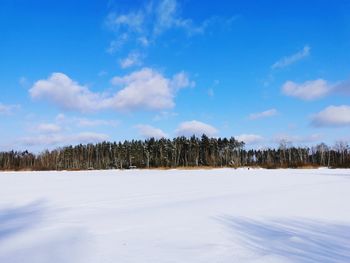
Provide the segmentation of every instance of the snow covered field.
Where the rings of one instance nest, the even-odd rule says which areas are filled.
[[[217,169],[213,170],[172,170],[168,171],[154,170],[59,172],[38,172],[0,173],[0,262],[8,263],[109,262],[294,262],[350,262],[350,170],[276,170]]]

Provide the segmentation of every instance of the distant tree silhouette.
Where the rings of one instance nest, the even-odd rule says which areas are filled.
[[[294,147],[288,143],[282,141],[277,149],[270,148],[266,149],[245,149],[243,142],[237,140],[233,137],[229,138],[210,138],[203,134],[201,138],[195,136],[189,137],[178,137],[171,140],[164,138],[158,139],[136,140],[120,142],[101,142],[103,143],[62,147],[51,151],[45,151],[39,154],[34,154],[27,151],[21,152],[12,151],[8,152],[0,152],[0,170],[69,170],[102,169],[154,168],[199,167],[232,167],[253,166],[269,168],[293,168],[311,166],[321,166],[350,168],[350,153],[349,146],[344,142],[337,142],[333,148],[322,143],[310,148],[306,147]]]

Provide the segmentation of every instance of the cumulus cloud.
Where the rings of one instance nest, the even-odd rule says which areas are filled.
[[[242,141],[246,144],[251,145],[263,142],[264,140],[265,139],[261,136],[256,134],[240,134],[242,135],[235,136],[235,139],[239,140],[237,141]]]
[[[40,80],[34,83],[33,87],[29,90],[30,96],[34,99],[41,99],[50,101],[64,109],[72,110],[76,110],[84,112],[98,110],[105,107],[104,98],[101,94],[92,92],[85,86],[79,84],[71,79],[66,75],[62,73],[53,73],[48,79]]]
[[[258,119],[272,117],[278,114],[278,111],[277,110],[273,108],[274,109],[269,109],[265,111],[257,113],[253,113],[249,115],[249,119],[253,120],[257,120]]]
[[[339,127],[350,126],[350,106],[346,105],[336,106],[334,106],[333,105],[328,107],[316,114],[312,117],[312,125],[318,127]]]
[[[284,68],[301,60],[304,58],[308,57],[310,54],[310,49],[312,49],[308,46],[304,46],[304,48],[300,51],[296,53],[289,56],[283,58],[274,63],[271,67],[273,69]]]
[[[176,135],[189,137],[193,135],[200,136],[204,134],[208,136],[209,137],[213,137],[217,135],[218,134],[218,130],[214,127],[208,124],[198,121],[194,120],[192,121],[182,122],[178,127],[176,130]]]
[[[19,109],[21,107],[18,105],[8,105],[0,103],[0,115],[8,115],[12,114],[15,110]]]
[[[137,125],[136,127],[138,130],[140,135],[145,138],[154,138],[158,139],[163,138],[169,137],[168,136],[165,132],[160,129],[154,127],[150,125]]]
[[[140,109],[159,110],[172,108],[175,104],[174,99],[178,90],[187,86],[192,86],[195,84],[190,81],[185,73],[181,72],[175,75],[171,79],[165,78],[162,74],[155,70],[150,68],[145,68],[122,77],[115,77],[111,80],[112,84],[120,86],[120,90],[114,94],[108,96],[106,93],[92,92],[88,87],[81,85],[62,73],[54,73],[47,79],[37,81],[29,91],[32,98],[38,100],[46,100],[53,103],[63,109],[83,112],[87,112],[110,109],[123,111]]]
[[[313,100],[321,98],[329,94],[332,90],[332,86],[322,79],[316,79],[318,80],[307,81],[303,83],[296,83],[291,81],[287,81],[282,87],[282,92],[287,96],[295,97],[304,100]]]
[[[179,89],[194,85],[188,78],[186,74],[182,72],[175,75],[172,79],[168,79],[158,72],[149,68],[146,68],[123,77],[114,77],[112,80],[112,84],[117,85],[124,85],[124,88],[117,93],[111,100],[111,104],[118,109],[126,109],[128,110],[141,108],[155,110],[159,110],[173,108],[175,104],[174,99],[176,93]]]

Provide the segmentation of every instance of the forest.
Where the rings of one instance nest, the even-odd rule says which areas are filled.
[[[120,142],[104,142],[96,144],[91,144],[61,147],[50,151],[46,150],[38,154],[31,153],[27,151],[20,152],[16,151],[0,152],[0,170],[78,170],[101,169],[124,169],[199,167],[259,167],[272,169],[277,168],[302,168],[313,167],[350,168],[350,152],[348,144],[340,142],[331,147],[323,143],[312,147],[294,147],[289,143],[281,142],[278,148],[254,149],[245,149],[245,143],[232,138],[210,138],[203,134],[200,139],[195,136],[189,137],[178,137],[171,140],[165,138],[159,139],[135,140]]]

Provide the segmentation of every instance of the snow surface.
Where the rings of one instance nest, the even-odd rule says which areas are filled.
[[[12,263],[105,262],[281,262],[350,262],[350,170],[330,170],[326,169],[310,170],[215,169],[211,170],[155,170],[56,172],[0,172],[0,262]]]

